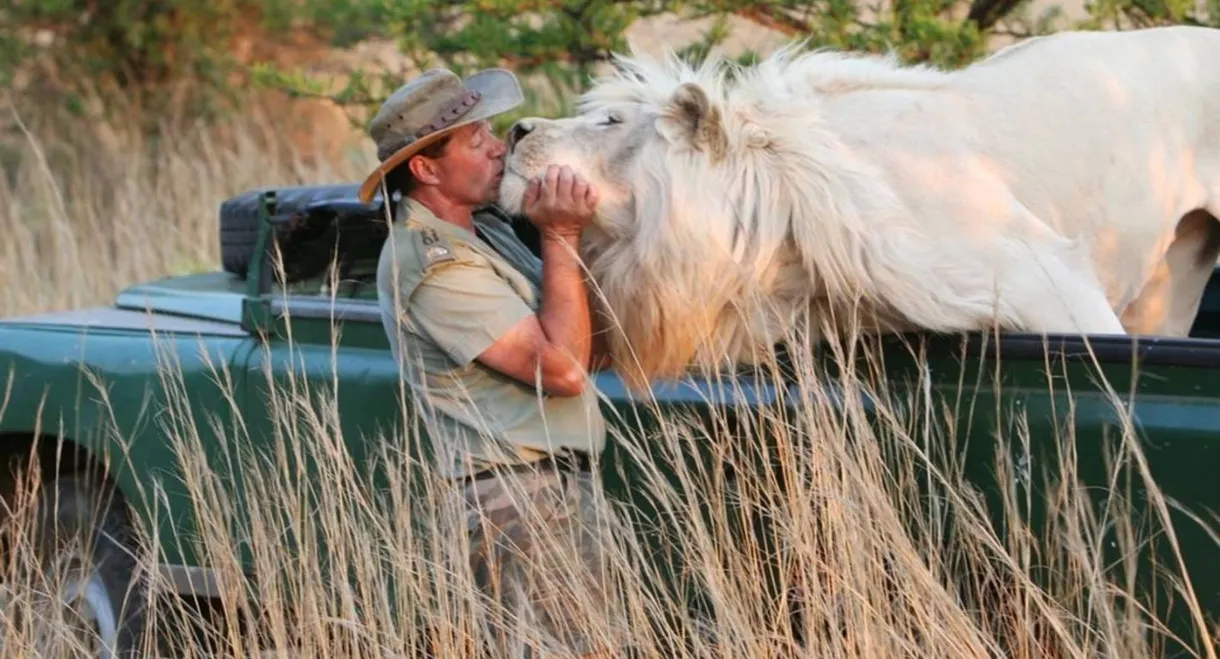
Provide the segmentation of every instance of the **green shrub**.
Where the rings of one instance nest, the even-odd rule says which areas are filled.
[[[851,0],[444,0],[19,0],[0,10],[0,90],[8,86],[22,67],[55,71],[55,75],[25,76],[70,100],[81,86],[108,88],[143,105],[190,98],[194,112],[232,91],[226,81],[236,65],[252,64],[259,80],[300,93],[321,94],[299,75],[231,59],[231,40],[238,32],[273,41],[290,31],[308,30],[338,46],[348,46],[372,35],[395,38],[400,51],[418,68],[442,65],[461,71],[498,64],[546,82],[522,112],[559,114],[568,111],[570,98],[584,88],[595,65],[626,46],[624,35],[634,21],[663,12],[723,18],[733,13],[807,39],[808,46],[895,52],[905,61],[960,67],[985,54],[995,35],[1018,38],[1065,28],[1118,29],[1173,23],[1209,23],[1220,11],[1220,0],[1097,0],[1088,4],[1088,19],[1076,25],[1058,20],[1054,9],[1043,16],[1028,16],[1029,0],[892,0],[873,13],[874,4]],[[369,74],[355,76],[346,90],[328,96],[343,104],[374,106],[400,81]],[[684,54],[698,56],[730,36],[725,20],[720,20]]]

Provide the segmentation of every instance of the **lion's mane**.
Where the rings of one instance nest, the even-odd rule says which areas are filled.
[[[601,80],[580,99],[582,114],[625,104],[640,104],[659,115],[656,138],[643,140],[627,178],[635,197],[629,220],[590,231],[584,245],[586,260],[611,319],[610,344],[621,368],[643,378],[676,377],[693,364],[718,367],[752,361],[793,331],[821,332],[805,321],[814,317],[820,323],[864,310],[878,323],[910,321],[929,328],[959,326],[994,310],[988,297],[969,298],[978,282],[953,280],[929,236],[923,235],[877,167],[856,155],[819,115],[821,96],[865,88],[937,89],[947,74],[925,67],[900,68],[888,57],[851,57],[829,52],[800,52],[789,47],[748,68],[711,57],[696,68],[672,55],[659,62],[635,55],[618,57],[615,73]],[[916,280],[903,272],[947,273],[942,281]]]

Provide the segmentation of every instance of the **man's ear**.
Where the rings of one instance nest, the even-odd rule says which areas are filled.
[[[664,137],[673,143],[684,144],[696,149],[706,151],[715,159],[722,158],[727,150],[727,138],[724,131],[720,109],[713,105],[706,91],[695,83],[687,82],[680,85],[664,108],[658,121],[658,128]]]
[[[407,166],[412,176],[415,180],[428,185],[435,185],[439,183],[439,176],[436,170],[435,164],[425,156],[415,155],[408,159]]]

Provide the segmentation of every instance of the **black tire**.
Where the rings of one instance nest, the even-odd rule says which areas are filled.
[[[47,480],[34,494],[35,527],[17,523],[29,532],[28,541],[18,546],[35,548],[37,563],[45,570],[54,570],[47,582],[62,588],[54,596],[72,600],[84,612],[93,614],[94,632],[85,640],[97,649],[97,657],[142,657],[148,590],[139,567],[142,556],[127,507],[112,489],[101,485],[98,479],[82,473],[69,473]],[[4,493],[9,503],[20,490],[15,479],[4,481]],[[64,576],[69,565],[81,573],[75,588]],[[42,614],[36,610],[30,613],[36,618]],[[64,611],[65,620],[73,613]]]
[[[257,213],[228,213],[222,212],[220,216],[219,241],[223,270],[244,279],[247,275],[250,264],[252,262],[259,234],[259,218]]]

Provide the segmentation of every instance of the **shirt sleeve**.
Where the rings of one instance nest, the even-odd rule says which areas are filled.
[[[491,267],[475,263],[458,263],[432,271],[415,287],[404,312],[417,329],[459,365],[469,364],[518,322],[535,312]]]

